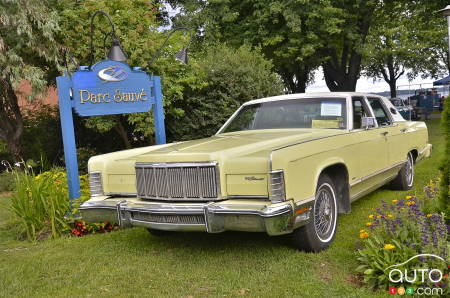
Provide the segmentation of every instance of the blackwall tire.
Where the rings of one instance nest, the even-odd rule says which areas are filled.
[[[295,230],[292,235],[294,245],[297,249],[309,252],[318,252],[327,248],[334,240],[336,233],[338,210],[337,201],[338,203],[336,189],[332,180],[328,175],[322,174],[319,179],[316,191],[315,201],[312,210],[310,222],[306,225]]]

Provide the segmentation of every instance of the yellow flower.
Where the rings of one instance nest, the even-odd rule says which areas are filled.
[[[428,214],[425,216],[430,217],[434,216],[432,215],[434,214]]]
[[[372,215],[371,213],[368,217],[369,219],[373,219],[374,217],[373,213]]]
[[[362,229],[358,232],[361,233],[367,232],[363,229]]]
[[[388,214],[387,217],[388,218],[392,219],[393,217],[393,215],[392,214]]]
[[[368,227],[372,226],[373,223],[372,222],[368,222],[367,221],[366,226],[370,226]]]
[[[391,244],[386,244],[385,246],[384,244],[384,249],[389,250],[395,249],[395,246]]]
[[[406,205],[410,206],[415,204],[415,202],[413,201],[409,201],[405,203]]]
[[[361,239],[365,239],[369,237],[369,233],[365,231],[361,233],[360,232],[359,238]]]
[[[392,200],[392,203],[397,203],[399,201],[397,200]]]
[[[409,195],[405,197],[407,200],[414,198],[410,195]]]
[[[383,217],[380,215],[378,215],[377,218],[380,219]]]
[[[411,205],[414,205],[415,203],[415,201],[411,201]]]

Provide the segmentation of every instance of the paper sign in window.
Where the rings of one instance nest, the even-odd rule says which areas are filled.
[[[342,103],[336,102],[323,102],[321,105],[321,116],[342,116]]]

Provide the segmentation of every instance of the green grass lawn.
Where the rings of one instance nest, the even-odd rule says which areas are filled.
[[[383,188],[359,200],[352,205],[352,214],[340,216],[336,240],[329,249],[317,254],[298,252],[291,247],[289,236],[272,237],[262,234],[229,232],[220,234],[192,233],[178,233],[161,237],[152,236],[143,228],[124,229],[112,233],[93,235],[81,238],[69,237],[41,242],[35,245],[15,239],[15,235],[9,228],[8,196],[0,194],[0,296],[108,297],[142,296],[151,297],[168,296],[179,297],[231,296],[312,297],[369,297],[388,296],[387,291],[375,292],[359,284],[354,272],[356,267],[355,248],[359,231],[367,221],[367,215],[380,204],[381,199],[389,200],[406,195],[406,192],[393,191]],[[421,194],[425,184],[438,173],[438,167],[443,154],[444,140],[439,131],[439,118],[429,121],[430,141],[434,146],[432,157],[419,163],[416,168],[415,187],[410,193]]]

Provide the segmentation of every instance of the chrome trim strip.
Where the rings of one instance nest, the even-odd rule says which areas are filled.
[[[301,206],[302,205],[306,203],[308,203],[315,200],[315,196],[311,196],[313,197],[307,198],[304,200],[300,200],[293,203],[295,203],[295,207]]]
[[[137,193],[127,193],[111,192],[107,192],[109,193],[104,193],[105,196],[112,196],[129,197],[136,197],[137,195]]]
[[[269,198],[268,196],[258,195],[229,195],[221,198],[225,200],[228,199],[264,199],[268,200]]]
[[[357,193],[350,197],[350,201],[352,202],[361,197],[384,185],[385,184],[389,181],[395,179],[396,175],[394,175],[389,177],[388,177],[379,183],[367,189],[361,191]]]
[[[134,165],[137,167],[160,167],[164,168],[171,167],[185,167],[206,166],[214,166],[218,165],[218,162],[214,161],[205,161],[203,162],[138,162]]]
[[[353,187],[353,186],[358,184],[371,178],[378,175],[390,170],[396,167],[402,166],[408,161],[403,161],[377,171],[373,173],[358,179],[348,184],[351,186],[349,187]]]

